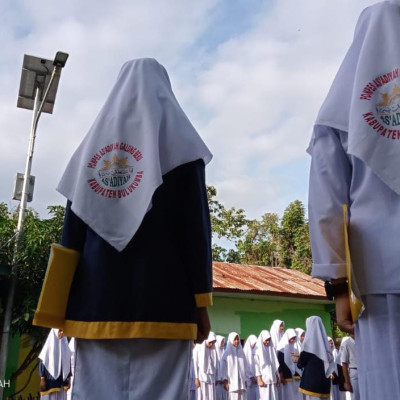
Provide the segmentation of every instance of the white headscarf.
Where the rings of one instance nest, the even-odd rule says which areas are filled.
[[[254,378],[255,375],[255,367],[254,360],[255,346],[257,342],[257,336],[256,336],[252,334],[247,339],[244,345],[243,349],[249,368],[250,372]]]
[[[199,344],[197,349],[198,365],[199,371],[207,375],[215,375],[217,367],[218,358],[217,355],[217,351],[215,345],[209,348],[205,345],[217,340],[216,336],[214,332],[210,332],[208,337],[203,343]]]
[[[282,337],[284,333],[284,330],[282,331],[279,330],[281,323],[284,327],[284,322],[280,320],[274,320],[271,327],[270,332],[271,336],[272,344],[275,349],[277,348],[278,344]]]
[[[398,41],[400,37],[400,14],[399,1],[377,3],[367,8],[362,12],[356,27],[353,42],[340,68],[316,120],[316,125],[325,125],[348,132],[348,153],[358,158],[368,165],[381,180],[399,195],[400,193],[400,176],[398,172],[400,168],[400,122],[399,118],[400,106],[400,52],[398,48]],[[312,155],[313,138],[307,151]]]
[[[226,362],[227,366],[228,375],[229,383],[229,391],[233,391],[245,389],[245,385],[246,379],[250,376],[245,355],[243,351],[241,343],[236,347],[232,344],[236,336],[241,337],[235,332],[231,332],[228,337],[227,345],[224,353],[222,358],[222,362]]]
[[[263,330],[258,337],[256,347],[255,354],[258,358],[263,379],[265,384],[271,384],[276,382],[276,374],[278,370],[279,365],[275,350],[272,345],[272,339],[268,346],[264,345],[264,341],[272,338],[268,330]]]
[[[162,184],[164,175],[178,166],[202,158],[206,164],[211,160],[212,155],[188,119],[174,96],[166,69],[154,59],[139,59],[125,63],[110,94],[93,125],[71,159],[58,186],[57,190],[72,202],[72,210],[103,239],[119,251],[123,250],[130,241],[141,224],[146,213],[151,207],[151,199],[156,189]]]
[[[297,337],[297,342],[301,350],[302,346],[301,337],[305,331],[301,328],[295,328],[295,330]]]
[[[63,381],[67,379],[71,371],[71,352],[69,348],[68,342],[66,337],[58,338],[58,329],[51,329],[44,345],[39,355],[39,358],[51,376],[55,379],[59,378],[62,372]]]
[[[217,346],[217,352],[218,360],[220,360],[221,359],[224,352],[224,348],[221,349],[221,345],[224,340],[225,342],[225,337],[220,335],[217,335],[216,337],[217,343],[216,348]]]
[[[321,318],[317,316],[312,316],[306,319],[306,333],[305,338],[303,343],[303,347],[302,351],[314,354],[317,357],[323,361],[325,374],[328,379],[335,369],[335,364],[331,348],[329,344],[327,339],[327,335],[323,324]]]
[[[292,359],[292,353],[300,353],[300,348],[297,344],[297,337],[296,333],[294,329],[289,328],[286,331],[277,346],[277,351],[284,353],[284,359],[285,363],[293,375],[295,374],[296,370],[296,365]],[[293,338],[296,339],[291,343],[288,341]]]

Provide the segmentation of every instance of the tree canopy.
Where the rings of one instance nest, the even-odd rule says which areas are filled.
[[[222,239],[213,244],[213,261],[220,261],[277,267],[291,268],[307,273],[311,272],[311,251],[308,227],[308,223],[305,217],[305,208],[301,201],[295,200],[288,205],[280,219],[276,213],[266,213],[259,219],[248,219],[243,209],[232,208],[228,209],[216,199],[217,191],[214,186],[208,186],[208,198],[210,206],[212,229],[215,238]],[[225,246],[221,245],[222,241],[227,243]]]

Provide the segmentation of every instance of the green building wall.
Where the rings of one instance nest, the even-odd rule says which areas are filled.
[[[328,335],[332,335],[332,331],[329,312],[334,306],[330,304],[317,304],[301,301],[286,301],[271,299],[265,300],[214,295],[214,305],[208,309],[211,323],[211,329],[217,334],[226,336],[231,332],[236,332],[244,339],[251,334],[258,335],[262,329],[270,330],[272,323],[276,318],[285,322],[285,329],[299,327],[305,329],[305,321],[309,316],[316,315],[321,317]]]

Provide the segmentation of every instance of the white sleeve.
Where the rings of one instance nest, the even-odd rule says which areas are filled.
[[[347,133],[325,126],[315,126],[310,151],[312,157],[310,173],[308,215],[313,262],[312,277],[328,280],[346,276],[346,268],[344,246],[343,223],[343,204],[349,204],[349,190],[351,181],[352,169],[350,161],[343,147],[342,141],[347,139]]]
[[[198,357],[198,350],[195,345],[195,347],[193,350],[192,358],[193,360],[193,370],[194,378],[197,379],[199,378],[199,374]]]
[[[260,361],[258,356],[256,355],[254,356],[255,366],[255,376],[257,377],[262,375],[260,364]]]

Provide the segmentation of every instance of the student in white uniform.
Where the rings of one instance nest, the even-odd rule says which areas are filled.
[[[356,357],[356,348],[355,344],[354,335],[350,335],[349,339],[341,346],[341,359],[344,377],[345,381],[344,386],[347,391],[351,393],[351,400],[360,400],[360,396],[358,380],[358,371]],[[370,361],[373,362],[373,360]]]
[[[221,375],[221,362],[222,358],[225,348],[225,337],[220,335],[217,335],[217,341],[216,345],[218,361],[218,365],[216,383],[216,399],[219,400],[227,400],[228,398],[228,392],[225,390],[223,382],[223,378]]]
[[[203,343],[196,346],[197,350],[193,355],[193,360],[195,384],[198,389],[197,392],[197,400],[215,400],[216,398],[215,387],[218,363],[217,351],[215,346],[216,340],[216,336],[214,332],[210,332],[209,336]]]
[[[355,333],[360,395],[363,400],[400,398],[400,349],[398,335],[400,328],[400,275],[399,271],[400,249],[398,238],[400,234],[400,192],[399,121],[400,53],[396,50],[400,36],[400,2],[396,0],[377,3],[367,8],[362,12],[356,27],[353,42],[341,66],[317,118],[308,152],[312,155],[310,178],[309,203],[309,221],[313,259],[313,276],[331,282],[334,286],[338,323],[341,330]],[[349,237],[353,271],[352,276],[353,291],[361,298],[366,309],[353,326],[349,310],[349,298],[340,285],[346,278],[345,255],[343,243],[342,204],[349,204]],[[385,381],[391,385],[381,385]]]
[[[290,328],[286,330],[277,347],[277,356],[279,363],[279,371],[282,390],[283,400],[292,400],[297,399],[298,386],[295,380],[299,375],[296,371],[296,364],[294,361],[294,357],[298,357],[299,353],[299,348],[296,344],[297,340],[297,336],[295,330]]]
[[[284,321],[280,320],[274,320],[271,326],[270,330],[272,345],[276,351],[277,346],[282,337],[284,333],[284,329],[285,325]],[[284,400],[282,391],[284,390],[283,385],[278,386],[278,399],[280,400]]]
[[[240,341],[239,335],[235,332],[231,332],[228,337],[227,345],[223,356],[221,362],[222,375],[224,379],[224,387],[229,393],[229,400],[246,400],[246,383],[247,379],[250,375],[246,359]]]
[[[283,337],[285,325],[284,321],[278,320],[274,320],[271,326],[270,331],[272,343],[272,346],[276,349],[280,340]]]
[[[259,389],[260,400],[278,400],[278,395],[277,388],[280,384],[279,373],[278,369],[279,365],[275,350],[272,345],[271,335],[268,330],[263,330],[258,337],[255,354],[255,365],[257,378]]]
[[[259,393],[257,381],[256,376],[254,354],[255,356],[255,348],[257,341],[257,336],[251,334],[246,340],[243,350],[249,367],[249,371],[251,376],[247,379],[247,390],[246,392],[247,396],[247,400],[259,400]]]

